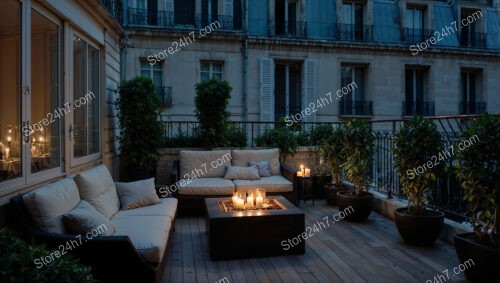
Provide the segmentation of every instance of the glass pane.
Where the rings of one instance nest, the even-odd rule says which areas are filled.
[[[410,8],[407,10],[406,16],[407,28],[412,29],[414,28],[414,22],[413,18],[414,16],[413,12],[414,10]]]
[[[141,70],[141,76],[149,77],[151,76],[151,72],[148,70]]]
[[[201,81],[209,79],[209,72],[201,72]]]
[[[146,7],[146,0],[136,0],[138,10],[139,9],[145,9]]]
[[[220,80],[222,80],[223,79],[222,74],[223,73],[213,73],[213,75],[211,76],[216,77]]]
[[[416,75],[416,96],[416,100],[419,101],[423,101],[424,99],[424,75],[423,70],[417,70],[415,71]]]
[[[213,72],[223,73],[222,72],[222,64],[220,63],[213,63]]]
[[[88,46],[88,90],[84,97],[79,97],[79,102],[83,107],[87,106],[87,116],[88,114],[86,129],[88,136],[88,154],[99,153],[99,111],[100,89],[100,67],[99,51],[95,48]]]
[[[342,7],[342,19],[344,24],[354,24],[353,19],[352,4],[348,3],[350,4],[343,4]]]
[[[0,95],[0,182],[10,179],[21,177],[22,173],[21,150],[21,143],[22,134],[30,130],[21,128],[21,52],[22,48],[21,33],[21,3],[17,0],[2,0],[0,4]]]
[[[210,64],[208,63],[201,63],[201,72],[210,72]]]
[[[141,70],[149,70],[151,69],[151,65],[146,61],[141,60],[140,62]]]
[[[155,86],[163,86],[162,79],[162,72],[160,71],[154,71],[153,74],[153,82]]]
[[[74,121],[71,134],[73,141],[73,153],[74,157],[81,157],[87,155],[86,140],[87,142],[86,121],[87,115],[86,108],[80,105],[80,107],[76,107],[79,102],[79,98],[84,96],[87,92],[87,45],[84,40],[74,35],[73,40],[74,47],[73,54],[73,85],[74,99],[78,103],[73,103],[74,113],[73,117]]]
[[[405,93],[406,105],[408,108],[407,110],[411,109],[411,105],[414,100],[413,91],[413,70],[409,69],[406,69],[405,72]]]
[[[31,161],[31,172],[33,173],[59,167],[61,160],[61,126],[68,109],[62,106],[60,95],[60,78],[59,74],[60,58],[59,26],[44,17],[36,11],[32,11],[31,26],[32,24],[32,46],[37,48],[31,48],[31,83],[32,87],[31,96],[31,119],[32,127],[30,151]]]
[[[363,25],[363,5],[361,4],[353,4],[355,5],[355,9],[354,22],[357,26],[359,26]]]
[[[415,24],[414,28],[417,29],[423,29],[423,11],[420,9],[415,9],[415,16],[414,20]]]
[[[357,86],[357,88],[353,88],[352,95],[352,100],[364,100],[364,72],[363,68],[359,67],[361,68],[355,68],[355,82]]]

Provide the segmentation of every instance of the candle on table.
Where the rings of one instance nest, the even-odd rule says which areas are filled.
[[[262,207],[263,205],[264,200],[263,196],[257,196],[256,199],[256,206],[258,207]]]
[[[5,153],[6,151],[5,157],[7,160],[10,159],[10,148],[6,148]]]
[[[237,196],[233,196],[232,199],[233,206],[236,208],[237,204],[238,197]]]
[[[297,171],[297,177],[303,177],[303,172],[301,171]]]
[[[307,177],[310,177],[311,170],[308,168],[306,168],[305,171],[305,175],[303,176]]]
[[[244,200],[239,198],[236,201],[236,208],[239,209],[244,209]]]
[[[12,140],[12,139],[9,135],[7,138],[8,143],[9,142],[13,141]]]
[[[247,198],[247,204],[248,206],[253,207],[254,205],[254,199],[253,194],[250,194]]]

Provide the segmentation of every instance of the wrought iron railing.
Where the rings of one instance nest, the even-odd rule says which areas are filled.
[[[402,28],[401,31],[401,41],[405,43],[416,43],[425,42],[425,41],[433,36],[433,30],[420,29],[406,28]]]
[[[118,23],[123,24],[123,14],[124,10],[123,8],[123,4],[121,0],[99,0],[99,1],[104,8],[115,18]]]
[[[153,11],[145,9],[129,8],[128,11],[128,25],[149,26],[168,27],[172,27],[174,24],[174,19],[173,12],[167,11]]]
[[[485,102],[462,102],[459,104],[459,108],[460,114],[466,115],[469,114],[482,114],[487,108],[487,103]]]
[[[460,35],[460,44],[462,47],[479,48],[486,48],[486,33],[470,32],[462,32]]]
[[[434,116],[435,114],[435,104],[434,102],[418,100],[416,101],[404,101],[402,104],[402,114],[405,116],[419,115],[428,116]]]
[[[367,42],[373,42],[373,29],[371,25],[367,25],[345,24],[336,24],[337,33],[336,31],[337,36],[337,40],[342,41]]]
[[[339,101],[339,115],[352,115],[365,116],[369,116],[373,114],[372,109],[372,101],[358,100],[352,101],[354,100],[351,100],[343,99]]]
[[[268,30],[269,36],[287,37],[300,38],[307,38],[307,22],[303,21],[284,21],[268,20]]]

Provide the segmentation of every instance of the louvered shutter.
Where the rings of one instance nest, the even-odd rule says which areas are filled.
[[[303,103],[302,108],[310,107],[311,102],[312,103],[316,104],[316,76],[315,61],[311,60],[305,60],[303,67]],[[310,115],[304,115],[304,122],[316,122],[316,111]]]
[[[261,58],[260,61],[260,120],[263,122],[274,122],[274,63],[273,59],[269,58]]]
[[[173,26],[174,24],[174,5],[173,1],[175,0],[166,0],[165,5],[165,10],[167,11],[166,16],[166,21],[165,25],[169,26]],[[171,14],[168,13],[171,12]]]
[[[234,0],[224,0],[224,9],[225,9],[224,13],[225,17],[223,17],[223,21],[222,25],[227,29],[233,29],[233,1],[236,1]],[[235,0],[238,1],[240,0]]]

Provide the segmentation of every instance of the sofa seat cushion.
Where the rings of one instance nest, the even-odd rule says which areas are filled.
[[[115,216],[121,215],[122,216],[156,216],[169,217],[172,222],[175,217],[177,209],[178,201],[176,198],[160,198],[160,202],[157,204],[133,209],[125,210],[121,210],[116,213]]]
[[[264,177],[259,180],[235,180],[233,181],[238,192],[246,192],[251,190],[255,190],[256,188],[260,188],[264,189],[268,193],[274,193],[289,192],[293,191],[293,183],[288,180],[282,176],[272,176],[270,177]]]
[[[248,166],[250,161],[269,161],[269,170],[272,176],[276,176],[280,174],[279,149],[264,149],[260,150],[232,150],[231,154],[232,158],[232,165],[239,166]]]
[[[119,210],[120,206],[119,199],[116,190],[115,184],[106,166],[104,165],[100,165],[96,167],[81,173],[75,177],[75,181],[78,186],[81,198],[91,204],[98,211],[104,215],[109,219]]]
[[[183,179],[179,181],[178,189],[179,195],[231,195],[235,192],[235,187],[232,181],[221,178],[200,178],[196,179]]]
[[[66,231],[63,220],[63,214],[69,212],[79,204],[80,198],[77,186],[72,178],[66,178],[45,186],[28,193],[23,196],[23,203],[33,219],[34,222],[37,227],[47,232],[64,234]]]
[[[128,236],[139,254],[147,261],[152,264],[156,265],[160,263],[165,251],[169,235],[171,224],[171,219],[164,216],[152,216],[148,215],[140,216],[134,216],[118,213],[110,219],[116,229],[114,236]]]
[[[230,150],[199,151],[182,150],[179,152],[180,166],[180,174],[179,178],[188,178],[189,175],[192,178],[195,174],[198,178],[211,178],[224,177],[226,170],[226,166],[231,165],[231,154]]]

